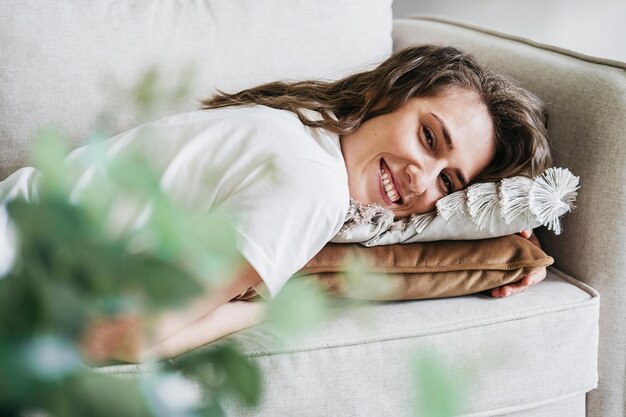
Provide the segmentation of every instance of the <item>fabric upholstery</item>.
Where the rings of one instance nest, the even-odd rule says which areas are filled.
[[[327,292],[336,296],[372,300],[403,300],[448,297],[475,293],[517,281],[523,277],[553,263],[553,259],[525,238],[515,235],[475,241],[445,241],[392,245],[367,248],[357,244],[328,244],[298,273],[303,278],[316,280]],[[373,274],[367,274],[354,280],[346,279],[346,260],[356,256],[368,265]]]
[[[157,70],[158,91],[173,95],[182,80],[190,81],[190,94],[184,100],[157,107],[149,117],[154,118],[196,109],[199,100],[214,94],[216,88],[228,92],[279,79],[297,80],[315,78],[336,79],[385,59],[391,52],[392,0],[370,0],[365,8],[360,0],[344,0],[339,8],[333,1],[290,0],[288,8],[283,0],[231,1],[216,0],[187,2],[139,0],[68,1],[64,0],[5,1],[0,9],[0,44],[2,49],[0,71],[0,181],[18,168],[28,164],[28,152],[35,131],[42,124],[50,122],[57,126],[77,144],[97,124],[105,125],[111,135],[135,126],[141,116],[132,109],[136,99],[123,93],[152,68]]]
[[[626,157],[624,142],[626,127],[626,64],[608,60],[593,58],[519,38],[439,18],[416,17],[396,20],[394,24],[394,49],[425,43],[452,44],[473,52],[481,62],[488,63],[511,75],[546,102],[550,116],[549,133],[555,165],[569,168],[581,178],[581,188],[577,198],[577,209],[563,218],[564,233],[559,236],[537,230],[544,250],[555,258],[555,266],[598,290],[603,298],[600,317],[599,371],[602,376],[598,390],[588,394],[588,417],[621,417],[626,415],[626,353],[626,333],[623,329],[626,318],[626,306],[623,302],[626,291],[626,280],[623,272],[626,268],[626,170],[624,164]]]
[[[461,383],[464,400],[456,417],[494,416],[498,415],[548,417],[582,416],[580,397],[596,386],[598,295],[593,289],[549,267],[546,281],[516,296],[500,299],[481,294],[446,299],[385,302],[372,302],[343,309],[335,316],[304,335],[279,333],[266,323],[235,333],[213,343],[235,343],[261,370],[264,387],[259,408],[247,409],[237,401],[230,399],[223,403],[227,416],[275,416],[279,415],[318,416],[415,416],[415,402],[421,399],[415,384],[416,370],[410,365],[413,359],[427,352],[432,354],[437,365],[445,368],[451,378]],[[147,371],[143,365],[119,365],[99,369],[100,372],[132,376]],[[568,398],[576,401],[562,404]],[[212,349],[210,344],[199,349]]]
[[[278,78],[338,77],[384,59],[391,51],[391,0],[302,1],[294,0],[154,2],[149,0],[47,1],[5,1],[0,10],[0,179],[27,163],[26,156],[35,126],[55,119],[77,144],[96,120],[114,127],[115,133],[137,124],[131,98],[119,95],[155,63],[159,65],[163,89],[171,93],[181,77],[191,79],[192,101],[210,95],[215,88],[234,90]],[[466,416],[556,417],[580,416],[581,397],[597,385],[598,294],[550,267],[547,280],[514,297],[498,300],[482,294],[447,299],[368,303],[329,321],[305,338],[282,338],[267,323],[232,335],[217,343],[235,341],[260,367],[265,379],[261,410],[244,410],[234,400],[227,404],[227,415],[360,415],[415,415],[412,403],[413,372],[406,364],[411,355],[429,349],[443,362],[474,378],[462,413]],[[625,152],[618,135],[623,129],[624,71],[606,63],[597,63],[495,35],[450,24],[419,26],[417,21],[396,21],[396,47],[450,33],[480,45],[480,57],[492,57],[538,91],[550,102],[558,138],[554,147],[557,166],[566,166],[581,177],[584,193],[579,196],[579,208],[564,221],[565,234],[554,239],[541,236],[542,243],[564,270],[574,272],[577,278],[603,286],[603,313],[612,317],[603,321],[603,346],[601,389],[592,392],[591,401],[598,417],[616,417],[625,390],[623,383],[624,355],[618,356],[617,346],[623,346],[624,307],[618,305],[623,292],[624,255],[617,252],[624,244],[623,223],[623,172],[619,168]],[[196,108],[188,100],[156,109],[153,118]],[[135,375],[144,371],[141,366],[104,367],[100,372]],[[193,76],[184,73],[190,62]]]

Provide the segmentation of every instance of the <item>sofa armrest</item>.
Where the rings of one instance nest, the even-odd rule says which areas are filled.
[[[395,19],[394,24],[394,51],[415,44],[431,43],[456,45],[475,54],[479,61],[493,66],[514,78],[545,101],[548,109],[550,142],[555,166],[566,167],[581,178],[575,210],[563,217],[563,233],[558,236],[542,228],[537,230],[543,249],[555,259],[554,266],[597,289],[603,297],[601,308],[599,364],[601,378],[598,389],[588,397],[588,416],[616,417],[626,415],[626,379],[623,373],[626,363],[624,352],[626,337],[623,326],[626,321],[626,308],[621,299],[626,292],[626,216],[626,148],[624,144],[626,123],[626,63],[591,57],[517,37],[441,18],[414,16],[407,19]]]

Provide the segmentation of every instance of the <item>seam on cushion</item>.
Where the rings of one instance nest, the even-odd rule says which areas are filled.
[[[585,308],[594,308],[598,303],[598,299],[593,298],[570,305],[555,307],[545,310],[541,310],[522,316],[509,316],[502,319],[487,321],[483,319],[479,319],[472,322],[464,322],[461,326],[459,324],[430,329],[416,333],[404,333],[381,335],[374,339],[368,339],[349,341],[337,341],[336,343],[320,345],[306,348],[299,348],[275,349],[271,351],[245,352],[244,354],[250,357],[273,356],[285,354],[303,353],[313,351],[362,345],[374,344],[394,340],[408,339],[433,335],[434,334],[444,334],[472,328],[492,326],[507,322],[512,322],[552,314],[556,314],[573,311]]]
[[[598,291],[583,282],[573,278],[564,272],[558,269],[553,266],[549,266],[549,270],[560,278],[571,284],[572,284],[591,295],[595,299],[599,301],[601,297]]]
[[[548,399],[536,401],[520,405],[505,407],[466,414],[459,415],[454,417],[488,417],[517,412],[536,409],[548,405],[564,400],[568,398],[583,394],[583,395],[598,387],[596,382],[595,384],[587,385],[575,391],[555,397],[552,397]]]
[[[421,20],[447,24],[482,33],[525,44],[547,51],[554,52],[559,54],[569,56],[587,62],[600,65],[604,65],[616,68],[626,69],[626,63],[610,59],[596,57],[580,53],[567,49],[531,40],[531,39],[494,30],[452,19],[431,15],[414,14],[406,18],[400,19],[394,19],[395,21],[408,20]]]

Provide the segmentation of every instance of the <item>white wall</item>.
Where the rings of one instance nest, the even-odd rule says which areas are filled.
[[[443,16],[503,32],[528,38],[540,42],[562,47],[582,53],[626,62],[626,0],[480,0],[394,0],[393,5],[394,17],[406,17],[417,13]]]

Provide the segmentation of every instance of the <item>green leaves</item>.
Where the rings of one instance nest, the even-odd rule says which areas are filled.
[[[464,381],[458,378],[456,370],[446,364],[433,353],[429,351],[423,351],[413,357],[412,366],[414,378],[414,383],[417,388],[417,402],[415,415],[422,417],[450,417],[461,414],[461,406],[466,403]]]
[[[130,109],[133,118],[143,121],[154,118],[156,114],[163,113],[165,108],[169,110],[189,100],[195,78],[198,71],[197,66],[192,62],[176,63],[177,71],[170,68],[165,72],[155,65],[148,65],[143,72],[130,87],[126,85],[111,74],[103,74],[101,81],[101,94],[107,98],[107,102],[112,103],[111,108],[119,108]],[[115,115],[104,113],[100,115],[100,120],[115,119]],[[112,120],[108,120],[112,124],[117,124]]]
[[[47,126],[38,130],[33,141],[32,156],[33,166],[37,168],[42,175],[42,187],[50,193],[54,195],[65,195],[68,191],[70,187],[69,179],[63,165],[63,161],[68,152],[69,148],[63,135],[55,126]]]
[[[288,281],[276,298],[268,305],[268,309],[267,316],[269,321],[274,329],[286,335],[298,335],[311,330],[331,317],[332,313],[331,301],[321,288],[312,281],[300,278],[295,278]]]
[[[376,273],[371,271],[370,263],[363,259],[356,257],[352,257],[345,259],[346,271],[342,276],[345,286],[346,296],[350,298],[368,300],[387,299],[394,300],[394,294],[398,292],[397,284],[390,279],[389,276],[383,273]]]
[[[155,415],[149,403],[137,378],[126,378],[119,376],[102,375],[91,371],[85,371],[64,380],[56,389],[51,389],[45,403],[47,409],[60,416],[77,417],[87,416],[96,417],[122,416],[133,417],[147,417]]]
[[[189,300],[203,292],[203,288],[197,281],[192,279],[178,267],[162,260],[145,254],[141,254],[127,258],[126,262],[122,264],[125,282],[120,285],[126,290],[127,289],[141,297],[143,301],[142,305],[146,312],[157,311],[167,308],[174,308],[183,306]]]
[[[223,373],[224,388],[230,392],[238,394],[245,404],[250,406],[258,404],[261,388],[261,378],[258,369],[245,357],[232,347],[226,346],[216,349],[213,353],[213,362],[217,365],[217,369]]]
[[[208,401],[217,400],[226,393],[234,395],[241,399],[247,406],[255,406],[259,402],[261,390],[261,376],[259,370],[249,359],[238,352],[234,345],[222,341],[213,345],[194,350],[169,361],[165,364],[166,370],[180,369],[182,374],[196,381],[209,393]]]
[[[173,201],[161,189],[158,175],[146,160],[137,155],[126,158],[107,159],[105,150],[96,144],[83,156],[89,164],[83,167],[63,160],[67,148],[60,142],[60,135],[48,130],[38,138],[34,159],[41,172],[38,196],[30,201],[16,199],[7,204],[7,211],[18,235],[17,257],[11,270],[0,282],[0,364],[11,364],[0,369],[0,410],[45,409],[54,415],[139,416],[178,415],[174,413],[161,414],[168,404],[176,408],[176,400],[163,393],[163,387],[185,386],[185,382],[170,375],[156,375],[150,383],[139,383],[87,373],[76,348],[90,316],[117,315],[131,310],[150,317],[157,312],[186,305],[192,299],[227,280],[241,258],[236,249],[234,230],[220,215],[191,212]],[[217,351],[206,358],[205,367],[215,362],[224,377],[217,390],[239,393],[247,404],[258,401],[260,377],[255,367],[233,349]],[[143,208],[143,227],[135,228],[116,224],[116,207],[126,215],[124,199],[133,201]],[[83,180],[88,169],[92,169],[89,185],[76,194],[77,183]],[[196,412],[214,416],[221,409],[216,402],[212,407]],[[4,387],[2,381],[11,381],[11,389]],[[199,369],[187,369],[192,377]],[[186,415],[189,406],[177,410]]]

